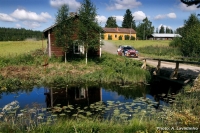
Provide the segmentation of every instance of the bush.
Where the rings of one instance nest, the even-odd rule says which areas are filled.
[[[122,40],[122,36],[120,34],[119,39],[120,40]]]
[[[135,37],[133,36],[131,36],[131,40],[135,40]]]
[[[130,36],[129,35],[125,35],[125,40],[129,40],[130,38]]]
[[[112,36],[110,34],[108,37],[108,40],[112,40]]]
[[[180,47],[181,45],[181,38],[180,37],[176,37],[170,42],[169,46],[174,47]]]

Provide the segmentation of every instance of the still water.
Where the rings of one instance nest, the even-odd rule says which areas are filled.
[[[78,104],[83,106],[91,104],[100,101],[102,101],[106,103],[108,101],[115,101],[115,102],[119,101],[124,103],[127,102],[132,102],[135,98],[142,97],[150,99],[153,101],[159,101],[159,104],[163,105],[167,105],[168,104],[161,99],[157,99],[157,95],[148,90],[149,88],[143,85],[125,86],[111,86],[107,85],[95,86],[76,86],[72,85],[65,88],[57,89],[59,88],[53,88],[35,87],[32,90],[26,91],[21,90],[17,92],[4,92],[1,94],[0,101],[0,108],[2,108],[7,104],[15,100],[19,102],[20,108],[24,108],[26,105],[30,105],[34,103],[40,104],[43,107],[47,107],[54,106],[58,104],[65,105],[73,105]]]

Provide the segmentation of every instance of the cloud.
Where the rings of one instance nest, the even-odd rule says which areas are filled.
[[[37,28],[41,26],[41,24],[37,22],[28,21],[24,21],[23,24],[28,27],[28,28],[33,29]]]
[[[16,24],[16,28],[21,28],[21,25],[20,24]]]
[[[186,4],[182,3],[181,2],[178,6],[181,10],[186,11],[194,11],[198,9],[197,6],[198,5],[194,5],[188,6]]]
[[[69,8],[73,10],[77,10],[81,5],[80,3],[75,0],[50,0],[50,4],[53,8],[54,7],[58,8],[65,4],[69,6]]]
[[[135,8],[141,5],[142,5],[142,3],[136,0],[113,0],[112,4],[107,6],[107,9],[110,10],[117,10],[126,9],[130,9]]]
[[[166,14],[160,14],[154,17],[155,20],[158,20],[168,18],[175,19],[176,18],[176,14],[174,13],[170,13]]]
[[[114,16],[112,17],[116,17],[116,21],[118,21],[122,22],[123,20],[123,16]]]
[[[1,13],[0,14],[0,21],[11,22],[17,21],[16,20],[7,14]]]
[[[40,22],[45,22],[48,20],[46,19],[50,19],[52,18],[47,12],[43,12],[40,14],[34,13],[36,12],[27,11],[23,9],[17,9],[10,15],[13,17],[20,20],[24,20],[27,21],[25,20]]]
[[[159,15],[161,14],[157,15],[154,19],[159,20],[159,19],[163,19],[167,16],[165,15]]]
[[[167,14],[167,18],[168,17],[173,19],[176,18],[176,14],[174,13],[171,13]]]
[[[96,18],[99,24],[100,23],[105,23],[107,20],[108,19],[104,16],[99,16],[99,14]]]
[[[133,13],[132,16],[134,16],[134,20],[139,21],[140,21],[146,18],[146,16],[144,12],[140,11],[137,11]]]

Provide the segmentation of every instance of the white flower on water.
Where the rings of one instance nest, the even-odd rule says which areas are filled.
[[[23,116],[23,113],[19,113],[21,114],[18,114],[18,118],[19,117]]]
[[[0,118],[4,116],[3,113],[0,113]]]
[[[41,116],[36,117],[39,119],[43,119],[43,117]]]
[[[10,111],[18,109],[20,106],[19,107],[19,102],[18,101],[14,101],[4,106],[2,110],[4,113]]]

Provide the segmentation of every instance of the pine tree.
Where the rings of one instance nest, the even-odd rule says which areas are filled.
[[[156,28],[156,33],[158,33],[158,28]]]
[[[130,9],[127,9],[123,19],[122,26],[124,28],[132,28],[136,30],[136,25],[134,19],[133,21],[134,17],[133,17],[131,12]]]
[[[107,21],[106,22],[105,27],[112,28],[114,28],[118,27],[118,26],[116,22],[116,18],[114,17],[108,17]]]
[[[165,30],[163,24],[160,28],[159,33],[165,33]]]

